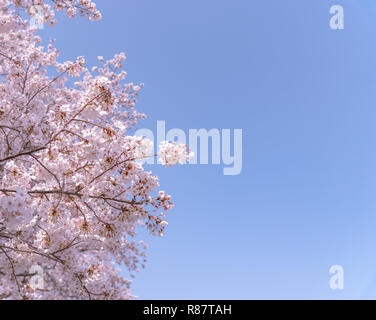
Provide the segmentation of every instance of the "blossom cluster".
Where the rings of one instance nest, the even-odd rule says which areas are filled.
[[[172,166],[178,164],[185,164],[193,155],[192,151],[187,151],[187,145],[180,144],[176,144],[176,142],[173,142],[165,141],[161,143],[160,148],[160,160],[163,165],[168,166]]]
[[[26,226],[29,225],[33,217],[31,208],[29,206],[27,199],[27,193],[23,190],[17,190],[9,196],[0,196],[0,221],[2,225],[6,225],[8,230],[16,231],[21,230]]]
[[[54,24],[54,10],[65,10],[70,17],[80,14],[94,20],[101,17],[91,0],[0,0],[0,253],[0,298],[25,299],[128,299],[132,297],[129,280],[122,275],[120,267],[127,269],[130,278],[146,262],[145,243],[134,240],[139,226],[143,226],[152,234],[163,235],[166,225],[166,212],[173,207],[170,196],[159,189],[158,178],[144,169],[139,159],[152,156],[152,142],[132,135],[137,122],[146,117],[134,108],[142,86],[126,81],[127,73],[122,70],[126,55],[118,54],[108,61],[99,56],[99,65],[89,70],[83,56],[73,61],[58,62],[59,53],[52,43],[44,48],[33,27],[17,13],[17,8],[22,8],[28,13],[35,4],[43,6],[44,20]],[[164,142],[159,153],[166,166],[184,162],[190,156],[185,146]],[[44,269],[44,290],[30,287],[30,268],[37,265]]]

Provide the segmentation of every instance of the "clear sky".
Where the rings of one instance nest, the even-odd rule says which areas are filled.
[[[124,51],[128,57],[126,67],[131,82],[145,82],[137,107],[149,117],[139,126],[155,130],[157,120],[164,120],[168,129],[179,128],[188,133],[188,129],[243,129],[243,170],[239,176],[224,176],[220,165],[190,165],[168,168],[153,164],[149,168],[160,177],[162,189],[173,195],[176,207],[168,216],[169,225],[164,238],[145,237],[149,244],[147,268],[136,275],[132,291],[142,299],[301,299],[376,298],[376,171],[375,154],[376,62],[376,0],[178,0],[96,0],[103,15],[103,21],[91,23],[83,19],[69,20],[62,17],[55,28],[41,31],[46,37],[55,36],[63,60],[85,55],[90,63],[95,64],[98,54],[110,59],[113,54]],[[345,12],[345,29],[334,31],[329,28],[329,8],[335,4],[343,5]],[[332,265],[343,265],[345,272],[345,289],[333,291],[329,286],[329,270]]]

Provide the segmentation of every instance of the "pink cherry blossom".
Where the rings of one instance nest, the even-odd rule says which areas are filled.
[[[42,5],[45,23],[55,24],[55,11],[65,10],[69,17],[80,15],[96,21],[102,16],[90,0],[0,0],[0,215],[0,299],[132,299],[129,279],[146,263],[145,244],[135,240],[138,226],[144,226],[153,235],[162,235],[167,224],[165,212],[173,207],[170,196],[159,190],[158,178],[145,170],[138,160],[145,157],[154,156],[152,143],[148,140],[132,136],[131,131],[144,116],[136,111],[135,103],[142,86],[126,82],[126,72],[122,70],[126,55],[120,53],[107,61],[99,57],[100,65],[89,70],[83,56],[73,61],[58,62],[59,53],[52,42],[45,48],[40,46],[41,40],[32,26],[15,12],[18,7],[29,13],[34,4]],[[164,142],[161,146],[159,155],[166,166],[184,162],[190,158],[185,146]],[[31,287],[29,270],[39,265],[44,271],[44,290]],[[128,276],[122,277],[121,267],[128,269]]]
[[[178,164],[182,164],[186,163],[193,154],[192,152],[187,152],[187,146],[173,142],[172,142],[165,141],[161,143],[160,148],[160,159],[161,163],[167,166],[170,166]]]

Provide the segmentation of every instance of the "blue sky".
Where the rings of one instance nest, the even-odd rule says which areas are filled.
[[[122,1],[96,0],[103,15],[103,21],[91,23],[83,19],[69,20],[62,17],[55,28],[41,31],[45,37],[56,37],[62,60],[84,55],[92,65],[99,54],[109,59],[113,54],[124,51],[128,57],[126,67],[131,82],[145,83],[137,108],[149,117],[139,126],[155,130],[157,119],[166,121],[167,130],[178,127],[188,133],[188,129],[243,129],[243,170],[239,176],[224,176],[220,165],[189,165],[165,169],[157,164],[149,168],[160,177],[162,189],[173,195],[176,208],[168,215],[169,226],[164,238],[145,237],[149,244],[147,268],[137,275],[133,285],[133,292],[142,299],[360,299],[376,298],[376,234],[375,173],[376,40],[376,4],[374,0],[283,0],[240,0],[226,1],[192,0],[186,1],[166,0]],[[329,8],[335,4],[343,5],[345,12],[345,29],[334,31],[329,28]],[[345,289],[333,291],[329,286],[329,268],[333,265],[343,265],[345,272]]]

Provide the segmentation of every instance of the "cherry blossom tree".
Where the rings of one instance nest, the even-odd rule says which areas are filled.
[[[89,69],[83,56],[74,61],[58,62],[58,51],[51,41],[46,48],[41,45],[41,39],[26,17],[32,13],[35,5],[42,7],[44,24],[55,25],[54,11],[64,10],[69,17],[80,15],[97,21],[101,16],[92,0],[0,0],[0,231],[0,299],[131,299],[130,281],[121,275],[121,265],[132,274],[145,264],[145,243],[134,240],[138,226],[144,227],[155,235],[162,235],[166,225],[165,212],[173,207],[171,197],[158,189],[158,178],[145,170],[139,159],[157,155],[166,166],[187,162],[190,156],[187,147],[168,142],[162,143],[159,154],[154,155],[152,141],[131,135],[136,123],[145,116],[135,111],[135,101],[142,86],[126,82],[126,72],[121,69],[126,55],[119,54],[107,61],[99,57],[99,66]],[[39,267],[43,272],[43,286],[33,286],[31,281]]]

